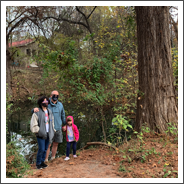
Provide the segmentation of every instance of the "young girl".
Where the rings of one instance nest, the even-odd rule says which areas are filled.
[[[65,132],[66,132],[67,147],[66,150],[66,158],[63,160],[69,160],[70,148],[71,144],[74,144],[72,145],[73,151],[73,156],[74,158],[78,157],[76,155],[76,148],[77,142],[79,139],[79,132],[77,127],[74,123],[73,116],[68,116],[66,120],[67,123]],[[63,126],[63,130],[64,132],[64,128]]]

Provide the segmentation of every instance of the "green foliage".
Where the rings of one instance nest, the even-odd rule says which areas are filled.
[[[93,102],[94,105],[100,106],[106,104],[108,100],[112,95],[112,90],[114,86],[112,67],[112,61],[117,53],[116,53],[119,49],[117,47],[111,51],[104,55],[104,57],[98,57],[94,56],[93,59],[87,60],[85,65],[83,65],[78,61],[77,50],[75,46],[75,42],[71,40],[67,50],[65,52],[59,51],[50,51],[48,47],[42,45],[43,49],[47,50],[48,54],[42,57],[43,67],[44,65],[44,70],[43,77],[46,78],[48,77],[50,72],[54,72],[57,77],[58,87],[62,87],[63,91],[70,93],[69,101],[75,100],[80,101],[80,100]]]
[[[126,168],[124,166],[120,165],[119,171],[124,172],[126,172]]]
[[[146,155],[143,155],[141,161],[141,163],[144,163],[146,160]]]
[[[164,178],[165,178],[170,175],[173,173],[171,172],[175,172],[175,171],[171,171],[168,169],[163,169],[164,174],[163,177]],[[172,175],[171,177],[173,177]],[[177,172],[178,171],[176,171],[176,172]]]
[[[20,48],[15,47],[11,47],[10,52],[15,54],[12,55],[12,59],[15,61],[16,59],[18,63],[16,63],[16,64],[20,63],[18,64],[22,64],[22,60],[25,56],[25,55],[21,50]]]
[[[114,111],[113,113],[120,114],[124,117],[123,125],[110,128],[109,133],[117,131],[120,133],[116,137],[119,143],[122,142],[121,130],[125,131],[125,138],[127,141],[127,128],[132,129],[131,125],[128,122],[130,118],[135,115],[136,103],[136,91],[138,83],[137,71],[136,67],[137,63],[136,59],[137,55],[137,48],[135,36],[135,13],[133,7],[126,8],[122,7],[98,7],[90,19],[88,24],[92,25],[95,18],[95,24],[93,27],[93,33],[84,33],[84,31],[79,28],[76,33],[71,36],[65,35],[57,30],[53,36],[46,41],[43,37],[41,37],[40,44],[40,54],[34,59],[37,61],[44,67],[43,77],[41,84],[45,82],[48,77],[52,79],[54,83],[57,83],[58,88],[61,89],[60,94],[62,94],[62,103],[66,102],[70,103],[75,102],[75,104],[83,103],[87,103],[96,110],[97,109],[102,109],[100,113],[101,116],[100,121],[105,127],[103,131],[107,133],[108,122],[107,124],[102,110],[110,105],[112,106]],[[121,58],[120,54],[124,54],[129,58],[125,60]],[[109,134],[110,142],[115,138]],[[88,12],[88,7],[83,8]],[[32,101],[32,96],[28,98]],[[122,12],[123,16],[119,13]]]
[[[37,103],[38,97],[38,96],[34,94],[30,97],[28,97],[28,101],[29,100],[34,103]]]
[[[150,133],[151,131],[149,127],[148,128],[147,124],[143,123],[141,127],[141,132],[144,133]]]
[[[132,129],[132,126],[130,125],[128,119],[127,121],[125,116],[124,118],[122,115],[118,115],[114,118],[113,119],[112,121],[114,125],[118,126],[119,129],[125,129],[123,130],[128,131],[127,127],[128,129],[128,127]]]
[[[136,134],[138,139],[141,143],[142,146],[143,140],[143,133],[142,132],[138,133],[139,132],[134,131],[134,134]]]
[[[12,108],[11,108],[13,105],[14,104],[10,102],[11,98],[12,97],[8,94],[6,94],[6,133],[8,133],[8,128],[9,116],[10,116],[12,112]],[[5,88],[8,88],[8,83],[7,85],[6,83],[7,87]]]
[[[168,123],[168,127],[166,131],[164,132],[167,134],[171,134],[176,136],[177,134],[178,136],[178,129],[176,128],[176,124],[174,123]]]
[[[131,163],[132,159],[128,156],[128,162]]]
[[[143,134],[145,133],[149,133],[150,132],[150,128],[147,126],[145,125],[147,124],[142,124],[142,126],[140,132],[135,131],[132,133],[136,134],[138,139],[141,144],[141,148],[143,143],[144,143],[143,138]]]
[[[6,176],[10,178],[20,178],[24,175],[25,171],[29,169],[30,167],[30,165],[26,162],[24,158],[20,153],[20,149],[16,144],[16,142],[11,142],[6,145]]]
[[[110,142],[112,142],[114,144],[116,143],[118,145],[122,144],[123,140],[127,141],[127,137],[126,132],[129,132],[129,128],[130,130],[132,129],[132,125],[130,125],[129,121],[126,119],[128,118],[121,115],[116,114],[116,117],[113,118],[112,122],[114,126],[110,128],[109,129],[109,133],[108,138],[109,136]],[[122,131],[124,132],[124,136],[122,135]]]
[[[82,40],[85,41],[89,40],[89,39],[94,37],[95,33],[91,33],[93,34],[86,35],[86,37]]]
[[[6,173],[7,177],[14,178],[22,177],[24,173],[29,167],[28,163],[27,163],[22,155],[20,155],[20,148],[15,144],[17,143],[12,141],[7,144],[6,145]],[[8,135],[8,127],[7,127],[9,120],[9,116],[15,111],[20,109],[19,107],[15,109],[12,109],[13,104],[10,102],[11,96],[8,94],[6,94],[6,132]]]

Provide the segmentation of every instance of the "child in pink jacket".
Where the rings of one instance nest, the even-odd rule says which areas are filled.
[[[67,146],[66,151],[66,158],[63,160],[69,160],[70,148],[70,147],[72,143],[73,152],[73,156],[74,158],[78,157],[76,155],[76,148],[77,142],[79,139],[79,132],[77,127],[74,123],[74,121],[73,116],[68,116],[66,120],[67,124],[66,125],[66,131],[65,129],[66,133]]]

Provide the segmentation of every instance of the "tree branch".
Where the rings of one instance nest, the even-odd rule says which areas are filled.
[[[89,18],[96,8],[98,6],[95,6],[91,13],[88,15],[87,19],[89,19]]]
[[[84,23],[70,20],[63,18],[60,17],[58,18],[50,16],[43,19],[43,21],[44,21],[51,18],[57,20],[58,22],[63,21],[64,21],[74,24],[78,24],[82,25],[88,29],[88,28]]]
[[[82,14],[85,19],[87,24],[86,28],[89,30],[90,34],[92,33],[89,25],[88,20],[85,14],[76,6],[76,10],[80,13]]]
[[[20,17],[27,11],[22,12],[18,17],[17,17],[10,22],[8,23],[8,27],[10,25]]]
[[[87,19],[86,15],[76,6],[76,10],[86,18],[84,19]]]
[[[18,19],[20,17],[26,12],[32,9],[33,8],[29,8],[27,9],[20,14],[20,15],[15,18],[10,22],[9,21],[8,26]],[[17,14],[18,14],[18,13],[17,12]]]
[[[8,39],[13,30],[17,27],[22,23],[24,23],[24,21],[25,21],[27,17],[23,17],[23,18],[19,20],[19,21],[14,24],[14,26],[12,26],[12,27],[7,34],[6,36]]]
[[[11,57],[18,51],[16,50],[9,56]]]

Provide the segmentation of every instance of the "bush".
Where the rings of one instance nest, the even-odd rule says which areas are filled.
[[[26,170],[30,168],[30,166],[26,161],[23,156],[22,154],[21,156],[19,149],[20,149],[16,144],[15,142],[11,142],[6,145],[6,177],[11,178],[21,178],[25,172]]]

